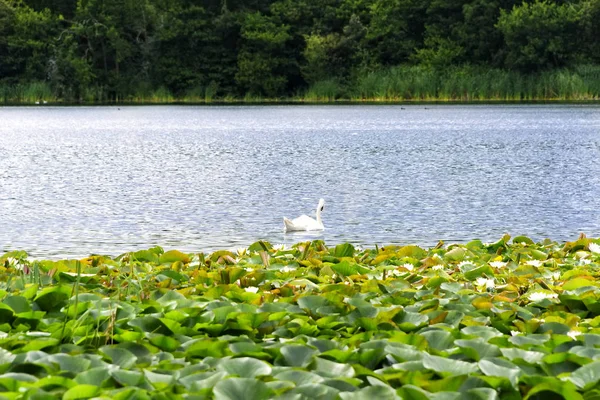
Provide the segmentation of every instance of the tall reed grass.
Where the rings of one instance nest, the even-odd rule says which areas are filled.
[[[352,81],[343,83],[335,78],[314,83],[305,91],[285,100],[304,102],[334,102],[339,100],[360,101],[540,101],[550,100],[567,101],[600,100],[600,65],[580,65],[573,68],[545,71],[533,74],[524,74],[520,72],[472,66],[451,67],[444,69],[432,69],[420,66],[398,66],[367,73]],[[31,104],[48,102],[121,103],[210,103],[216,101],[228,103],[245,102],[265,102],[282,101],[249,94],[239,98],[220,92],[218,84],[212,81],[208,85],[191,87],[183,94],[176,96],[165,87],[155,87],[149,82],[143,81],[123,90],[131,90],[131,94],[123,93],[115,94],[103,86],[97,85],[81,88],[78,94],[55,92],[48,82],[37,82],[14,84],[0,83],[0,103],[11,104]]]
[[[7,103],[34,104],[37,102],[41,103],[46,102],[54,102],[57,100],[53,93],[49,84],[45,82],[31,82],[24,84],[0,84],[0,102]]]
[[[524,74],[514,71],[467,66],[436,70],[418,66],[401,66],[369,73],[362,76],[348,88],[349,100],[358,101],[401,101],[405,100],[418,101],[497,101],[574,100],[600,100],[600,66],[583,65],[572,69],[563,69],[530,74]],[[332,101],[331,97],[314,95],[323,92],[322,86],[330,81],[318,82],[309,88],[305,96],[305,100],[318,101]],[[335,89],[339,94],[345,90],[338,85]]]

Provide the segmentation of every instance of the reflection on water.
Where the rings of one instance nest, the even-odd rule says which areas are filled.
[[[505,232],[564,240],[575,238],[580,231],[600,236],[600,107],[564,105],[490,106],[412,106],[341,106],[126,107],[0,108],[0,251],[23,249],[38,257],[83,256],[92,253],[114,254],[156,245],[188,251],[204,251],[245,246],[259,239],[288,244],[320,238],[331,244],[346,241],[369,246],[388,243],[433,245],[440,239],[450,242],[474,239],[495,240]],[[282,215],[293,217],[313,211],[320,196],[328,202],[323,217],[327,229],[321,233],[283,234]]]

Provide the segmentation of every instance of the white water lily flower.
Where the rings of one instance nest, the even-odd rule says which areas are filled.
[[[528,265],[530,265],[535,267],[539,267],[543,265],[543,262],[539,260],[530,260],[525,263]]]
[[[520,331],[515,331],[511,330],[510,332],[512,336],[515,336],[520,334]]]
[[[481,287],[485,286],[486,289],[493,289],[495,286],[494,279],[490,279],[482,277],[480,277],[476,279],[476,284]]]
[[[259,287],[246,287],[245,290],[247,292],[253,293],[257,293],[259,289],[257,288]]]
[[[236,249],[238,250],[237,251],[238,255],[245,255],[247,252],[247,248],[241,247]]]
[[[392,276],[398,276],[403,275],[403,272],[402,272],[398,270],[389,270],[389,275]]]
[[[439,265],[435,265],[430,268],[433,270],[442,270],[444,269],[444,265],[438,264]]]
[[[284,244],[278,244],[274,246],[273,245],[273,249],[280,251],[283,251],[287,249],[286,245]]]
[[[554,293],[538,292],[534,292],[528,295],[530,301],[534,302],[539,301],[546,299],[550,299],[557,298],[559,294]]]
[[[590,251],[591,252],[596,254],[600,254],[600,245],[599,245],[595,243],[590,243],[589,242],[588,247]]]
[[[282,272],[287,273],[295,270],[297,268],[293,268],[288,266],[285,266],[279,270]]]
[[[253,268],[247,267],[246,266],[245,271],[249,272],[253,272],[254,270]]]
[[[411,263],[406,263],[402,265],[401,266],[401,267],[409,271],[411,271],[415,268],[414,267]]]
[[[579,263],[581,264],[579,265],[588,265],[592,263],[592,261],[588,259],[581,259]]]
[[[552,273],[552,279],[555,281],[559,280],[561,276],[561,273],[559,271],[555,271],[557,272]]]
[[[458,264],[459,269],[460,268],[461,268],[467,265],[474,266],[476,266],[472,263],[474,262],[467,261],[463,261]]]
[[[567,334],[567,336],[571,337],[572,339],[576,340],[576,337],[582,334],[582,332],[574,330],[570,330]]]
[[[498,269],[506,267],[507,263],[508,262],[498,261],[491,261],[493,262],[489,262],[489,265],[493,267]]]

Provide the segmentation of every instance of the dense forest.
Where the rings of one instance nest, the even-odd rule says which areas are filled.
[[[79,102],[144,101],[189,101],[285,99],[322,100],[345,99],[423,100],[448,99],[470,100],[487,99],[511,100],[534,99],[598,99],[600,87],[600,0],[553,0],[524,2],[518,0],[95,0],[0,0],[0,99],[6,102],[51,101]]]

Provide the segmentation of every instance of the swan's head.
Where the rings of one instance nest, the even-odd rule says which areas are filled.
[[[319,201],[317,208],[317,213],[321,213],[323,211],[325,202],[324,199],[321,198]]]

